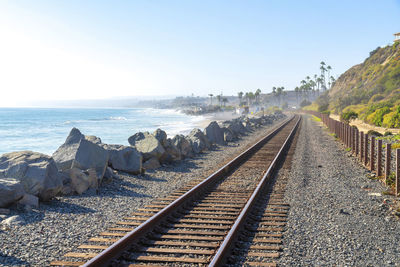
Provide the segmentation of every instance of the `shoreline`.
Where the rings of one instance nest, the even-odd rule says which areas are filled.
[[[143,175],[132,175],[122,172],[118,172],[119,178],[99,188],[99,195],[93,190],[86,191],[83,195],[59,196],[49,202],[41,203],[38,209],[25,210],[11,209],[10,216],[19,215],[24,219],[26,223],[6,231],[0,231],[0,264],[11,265],[32,265],[39,266],[48,265],[50,261],[59,260],[64,254],[72,251],[92,237],[96,237],[101,232],[110,227],[125,215],[151,202],[156,197],[162,197],[177,189],[182,187],[194,179],[207,176],[218,169],[222,164],[241,152],[263,136],[283,119],[279,119],[270,124],[259,127],[243,136],[237,141],[232,142],[225,146],[217,146],[213,149],[203,152],[192,158],[187,158],[148,172]]]

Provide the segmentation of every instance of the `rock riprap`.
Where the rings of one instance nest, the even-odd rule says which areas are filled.
[[[137,151],[135,147],[119,145],[115,145],[103,144],[102,146],[107,152],[108,150],[109,158],[108,163],[113,169],[122,171],[133,174],[137,174],[141,173],[142,167],[142,154]]]
[[[109,155],[107,151],[99,145],[85,139],[85,137],[78,129],[74,128],[71,131],[64,144],[59,147],[53,155],[55,161],[59,170],[69,175],[70,180],[72,188],[77,192],[82,192],[83,188],[88,184],[91,186],[96,187],[101,182],[107,167]],[[74,187],[83,184],[84,186]]]
[[[128,138],[128,140],[129,144],[137,149],[143,156],[143,160],[147,160],[153,157],[160,159],[165,152],[165,150],[159,140],[153,135],[148,132],[139,132]]]
[[[224,140],[224,133],[216,121],[212,121],[204,130],[204,133],[210,142],[221,145],[225,145],[226,143]]]
[[[61,191],[63,184],[62,179],[55,162],[52,158],[44,154],[30,151],[20,151],[18,152],[14,152],[3,154],[0,158],[0,178],[12,178],[20,181],[26,193],[37,196],[42,200],[48,200],[53,197]]]
[[[203,151],[208,149],[211,147],[211,143],[210,142],[201,130],[197,128],[196,128],[192,130],[187,137],[191,143],[193,152],[197,154],[202,152]]]
[[[11,204],[19,200],[24,196],[25,192],[22,185],[19,180],[11,178],[0,178],[0,208],[6,207]]]

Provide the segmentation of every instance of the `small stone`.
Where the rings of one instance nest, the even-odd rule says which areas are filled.
[[[14,215],[16,216],[12,216],[2,221],[1,224],[4,226],[12,227],[13,226],[21,225],[25,223],[24,219],[20,216],[18,215]]]
[[[23,205],[32,207],[37,208],[39,207],[39,201],[38,197],[35,196],[30,194],[25,194],[22,199],[18,201],[18,203]]]
[[[6,215],[10,213],[10,210],[5,208],[0,208],[0,214],[2,215]]]

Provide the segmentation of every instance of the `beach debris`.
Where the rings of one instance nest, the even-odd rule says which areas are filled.
[[[129,144],[134,147],[143,155],[143,159],[146,161],[151,158],[155,156],[159,160],[165,152],[165,150],[157,138],[153,135],[148,132],[139,132],[128,138],[128,140]]]
[[[108,165],[112,167],[113,169],[122,171],[133,174],[137,174],[141,173],[142,165],[142,154],[134,147],[130,146],[116,145],[103,144],[101,145],[108,153],[109,157],[108,161]]]
[[[205,135],[211,143],[213,143],[221,145],[225,145],[226,143],[224,140],[224,135],[223,131],[220,127],[216,121],[212,121],[204,130],[204,133]]]
[[[13,178],[19,180],[24,188],[25,192],[39,197],[42,200],[49,200],[62,190],[62,178],[57,168],[55,161],[50,157],[44,154],[30,151],[20,151],[18,152],[14,152],[3,154],[0,158],[0,178]]]
[[[21,183],[19,180],[11,178],[0,178],[0,207],[6,207],[12,204],[22,198],[25,193],[25,192]],[[3,213],[0,212],[0,214],[5,214]],[[4,210],[6,209],[2,209],[0,210]]]

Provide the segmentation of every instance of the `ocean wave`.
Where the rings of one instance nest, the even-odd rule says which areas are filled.
[[[116,116],[118,117],[110,117],[109,120],[125,120],[123,121],[129,120],[125,117],[121,116]]]

